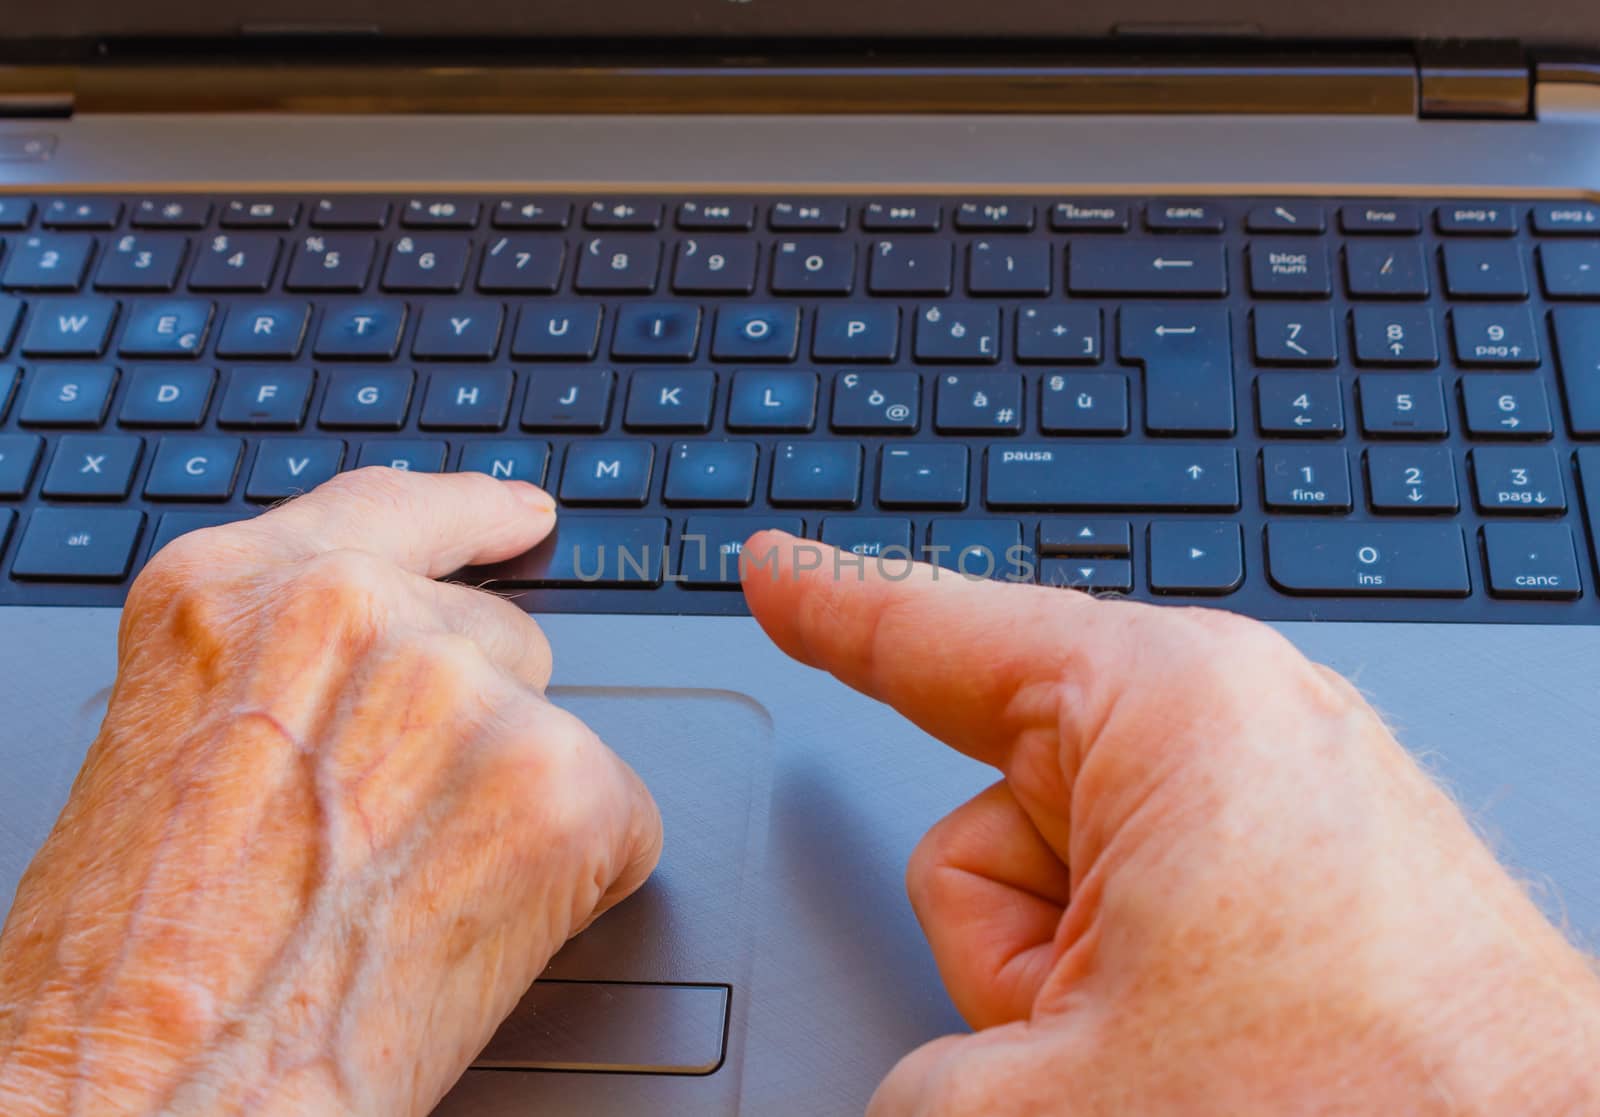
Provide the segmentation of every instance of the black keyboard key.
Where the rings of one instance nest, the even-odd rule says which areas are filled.
[[[1155,522],[1150,525],[1148,540],[1150,588],[1156,594],[1223,595],[1234,592],[1243,584],[1244,560],[1241,530],[1238,524],[1230,521],[1190,521]]]
[[[1252,294],[1261,297],[1328,297],[1332,291],[1326,252],[1321,245],[1290,241],[1260,240],[1251,243],[1248,251]]]
[[[309,491],[337,474],[343,462],[345,445],[341,440],[323,439],[265,439],[260,443],[245,491],[247,500],[259,503],[274,503]]]
[[[157,522],[149,552],[152,556],[176,539],[192,532],[237,522],[248,514],[237,512],[168,512],[161,515]]]
[[[1342,206],[1339,211],[1340,225],[1344,232],[1354,234],[1402,235],[1420,233],[1422,225],[1420,213],[1415,205],[1407,203],[1361,203]]]
[[[1015,356],[1019,362],[1074,364],[1098,364],[1102,357],[1101,312],[1095,307],[1039,304],[1021,306],[1016,313]]]
[[[1144,365],[1145,424],[1150,433],[1231,434],[1236,429],[1229,316],[1227,309],[1160,305],[1123,308],[1119,316],[1120,352],[1124,360]]]
[[[618,310],[611,343],[611,355],[626,360],[692,360],[699,348],[699,306],[686,306],[680,302],[633,302]]]
[[[513,373],[508,369],[453,369],[436,371],[429,374],[418,425],[421,430],[476,431],[497,431],[503,429],[507,420],[514,384]]]
[[[937,518],[930,520],[923,560],[972,578],[986,578],[1016,582],[1032,582],[1034,573],[1033,549],[1024,545],[1021,524],[1016,520],[980,520]]]
[[[36,435],[9,433],[0,433],[0,498],[17,499],[27,495],[43,446],[43,439]]]
[[[259,198],[255,199],[236,199],[226,202],[220,218],[222,228],[263,228],[286,229],[293,228],[299,217],[299,202],[291,200]]]
[[[992,446],[986,452],[986,501],[991,508],[1044,509],[1129,509],[1236,510],[1241,502],[1236,451],[1231,446],[1137,445],[1120,444],[1091,445],[1057,444]]]
[[[1526,298],[1529,292],[1528,284],[1522,260],[1522,250],[1517,244],[1487,241],[1465,241],[1444,244],[1442,251],[1446,291],[1452,298]]]
[[[21,535],[12,567],[12,577],[27,580],[119,582],[127,577],[145,520],[143,512],[124,509],[39,508],[32,512]]]
[[[1279,589],[1292,594],[1351,596],[1388,595],[1466,597],[1472,588],[1461,529],[1452,523],[1382,523],[1301,521],[1269,523],[1266,534],[1268,576]]]
[[[595,305],[573,304],[529,305],[520,311],[512,346],[512,356],[520,359],[547,360],[590,359],[596,354],[603,309]]]
[[[913,352],[916,361],[932,363],[992,363],[998,360],[1000,353],[1001,312],[997,307],[934,305],[920,308],[915,319]]]
[[[714,406],[716,374],[707,370],[648,370],[634,373],[630,383],[624,416],[624,425],[631,430],[669,430],[704,431],[710,428]]]
[[[386,227],[390,214],[390,203],[383,199],[342,196],[320,198],[312,208],[309,219],[312,227],[326,229],[365,229],[378,230]]]
[[[32,199],[13,197],[0,197],[0,230],[25,230],[30,224],[34,215],[35,206]]]
[[[841,232],[847,227],[849,210],[846,202],[833,200],[812,200],[803,202],[793,201],[776,201],[769,210],[769,227],[775,231],[796,231]]]
[[[654,452],[652,444],[646,441],[587,441],[571,444],[568,448],[560,482],[559,496],[562,503],[572,505],[619,505],[642,506],[649,496]]]
[[[1324,307],[1257,306],[1251,311],[1253,340],[1257,362],[1267,365],[1298,366],[1333,366],[1338,360],[1337,333],[1331,309]]]
[[[424,307],[412,345],[412,355],[425,359],[490,360],[498,351],[504,316],[503,308],[500,303],[472,300],[453,300],[428,304]]]
[[[1131,554],[1131,525],[1126,521],[1114,521],[1056,518],[1047,517],[1040,520],[1037,532],[1037,550],[1040,555],[1080,557],[1084,556],[1125,557]]]
[[[414,373],[410,369],[376,368],[359,370],[339,370],[328,374],[328,386],[318,419],[319,425],[327,429],[400,430],[405,424],[415,380]]]
[[[0,365],[0,420],[3,420],[8,410],[15,386],[20,378],[20,370],[14,365]]]
[[[968,451],[965,446],[946,443],[887,445],[881,450],[878,475],[878,503],[885,508],[935,508],[958,509],[966,507],[968,486]]]
[[[1561,466],[1553,449],[1539,446],[1477,447],[1469,455],[1474,481],[1475,499],[1480,510],[1487,513],[1506,513],[1530,515],[1546,515],[1564,513],[1567,506]]]
[[[122,203],[116,199],[75,198],[69,199],[59,198],[46,203],[41,213],[41,223],[45,228],[60,229],[89,229],[102,230],[114,228],[120,219],[122,211]]]
[[[479,290],[487,292],[530,293],[552,293],[558,290],[564,268],[566,249],[565,243],[558,237],[543,235],[511,235],[494,237],[486,247],[479,269],[477,283]]]
[[[111,298],[42,298],[36,301],[29,325],[23,337],[21,351],[28,356],[96,357],[104,352],[119,311],[119,303]]]
[[[253,368],[244,367],[231,370],[218,414],[218,425],[227,428],[275,429],[286,430],[299,428],[304,423],[313,385],[313,371],[304,367],[275,367]]]
[[[224,233],[203,238],[190,271],[189,286],[191,290],[203,292],[266,292],[271,286],[281,248],[281,238],[267,234],[244,234]]]
[[[302,291],[361,293],[365,288],[377,250],[376,237],[354,234],[334,234],[314,233],[303,238],[296,247],[284,283],[285,291]]]
[[[821,522],[819,534],[820,541],[843,552],[864,558],[905,560],[914,558],[911,522],[906,519],[890,517],[833,517],[825,517]],[[852,567],[842,564],[836,569],[848,571]]]
[[[0,357],[7,353],[14,339],[26,305],[21,300],[11,296],[0,295]],[[4,416],[3,397],[0,397],[0,419]]]
[[[783,442],[775,447],[769,494],[770,503],[779,506],[855,507],[860,499],[862,463],[862,449],[858,444],[843,442]]]
[[[522,228],[565,229],[571,218],[571,203],[541,199],[502,199],[496,203],[492,216],[492,224],[497,228]]]
[[[1440,233],[1448,235],[1482,235],[1509,236],[1517,231],[1517,222],[1514,210],[1508,206],[1494,203],[1454,202],[1437,207],[1435,211],[1435,224]]]
[[[367,442],[361,446],[357,459],[357,467],[382,466],[406,472],[437,473],[443,471],[447,452],[446,443],[439,441],[402,439]]]
[[[1085,558],[1044,558],[1039,565],[1039,584],[1047,586],[1073,589],[1093,593],[1129,593],[1133,587],[1133,564],[1129,560]]]
[[[948,241],[909,238],[877,241],[871,246],[868,273],[868,290],[874,294],[948,295],[952,288],[953,247]]]
[[[664,518],[632,516],[562,516],[549,538],[524,555],[490,567],[476,568],[463,572],[463,580],[473,585],[484,584],[505,587],[554,587],[587,588],[612,587],[647,589],[661,584],[666,568],[668,523]]]
[[[1418,367],[1431,367],[1439,363],[1439,350],[1432,311],[1425,308],[1395,308],[1357,307],[1350,313],[1356,361],[1361,364]]]
[[[869,231],[895,231],[936,232],[942,224],[942,208],[938,203],[923,199],[902,199],[890,201],[872,201],[867,203],[861,214],[862,229]]]
[[[1572,432],[1579,436],[1600,435],[1600,308],[1560,308],[1551,312],[1550,317],[1563,393],[1566,401],[1568,423]]]
[[[141,438],[127,436],[66,435],[56,440],[54,455],[43,482],[42,495],[54,499],[122,500],[128,496],[142,455],[143,445]]]
[[[584,223],[588,228],[605,229],[653,230],[660,226],[662,215],[662,203],[653,201],[620,199],[616,200],[594,200],[584,210]]]
[[[844,432],[911,433],[919,428],[921,385],[919,374],[908,372],[850,372],[841,373],[836,379],[830,422],[834,430]]]
[[[1249,232],[1306,235],[1322,233],[1326,228],[1326,215],[1322,206],[1314,203],[1285,201],[1261,203],[1252,207],[1246,218],[1246,227]]]
[[[1052,252],[1049,243],[1025,240],[1002,239],[993,241],[981,240],[970,245],[967,252],[967,291],[974,296],[999,295],[1049,295],[1052,289]]]
[[[1458,363],[1472,367],[1537,367],[1542,361],[1533,316],[1525,306],[1505,307],[1455,307],[1449,312],[1453,340]]]
[[[1449,432],[1441,384],[1436,376],[1419,374],[1387,375],[1362,375],[1357,381],[1362,430],[1371,437],[1441,437]]]
[[[266,359],[292,359],[299,354],[310,318],[310,305],[304,301],[236,302],[228,309],[216,346],[217,355],[226,358]]]
[[[1405,299],[1426,297],[1431,290],[1426,262],[1421,245],[1411,242],[1357,242],[1346,245],[1344,257],[1347,289],[1353,298]]]
[[[236,438],[164,438],[158,443],[143,494],[153,500],[196,501],[223,501],[232,495],[243,453],[243,441]]]
[[[818,384],[817,374],[810,372],[742,370],[735,373],[732,379],[727,417],[727,429],[739,431],[776,431],[805,432],[813,429],[816,419]]]
[[[1023,430],[1023,385],[1021,376],[1015,373],[995,372],[944,373],[936,378],[935,409],[935,429],[942,433],[1016,434]]]
[[[1221,210],[1216,206],[1201,202],[1155,202],[1148,205],[1145,212],[1145,224],[1147,229],[1153,232],[1176,232],[1221,233],[1224,228],[1224,219]]]
[[[1129,226],[1128,206],[1120,203],[1069,202],[1056,203],[1051,210],[1051,225],[1054,230],[1069,232],[1125,232]]]
[[[215,310],[214,304],[208,300],[180,299],[136,300],[131,305],[118,350],[123,356],[162,358],[190,358],[198,356],[204,349]]]
[[[446,293],[458,291],[464,282],[472,248],[470,239],[444,234],[420,234],[401,237],[390,247],[381,280],[382,289],[393,292],[435,292]]]
[[[1540,244],[1537,249],[1540,272],[1545,292],[1551,299],[1600,299],[1600,242],[1582,241],[1562,244]]]
[[[735,237],[689,238],[677,247],[672,284],[674,292],[748,295],[755,290],[758,270],[758,247],[755,242]]]
[[[1127,434],[1130,425],[1128,380],[1121,373],[1058,373],[1042,378],[1040,429],[1045,434]]]
[[[683,585],[693,588],[738,588],[741,580],[741,562],[745,544],[755,533],[765,530],[778,530],[800,537],[804,531],[803,519],[792,516],[697,515],[687,518],[681,538],[677,576]],[[773,557],[752,553],[748,565],[753,577],[773,577]]]
[[[736,306],[728,305],[717,309],[712,342],[712,357],[718,360],[739,361],[791,361],[798,355],[801,313],[798,307],[766,304],[746,304]]]
[[[216,381],[216,369],[203,367],[162,365],[138,367],[130,371],[118,422],[125,427],[197,428],[204,422]]]
[[[97,428],[104,422],[117,376],[116,369],[108,366],[38,366],[29,370],[24,387],[25,391],[18,418],[22,426]]]
[[[1068,288],[1073,295],[1130,295],[1225,296],[1228,288],[1224,248],[1220,243],[1197,239],[1160,238],[1088,239],[1073,241],[1068,250]]]
[[[4,271],[0,273],[0,286],[11,289],[38,291],[75,291],[82,285],[94,252],[94,237],[82,234],[38,234],[12,240]]]
[[[1266,506],[1270,511],[1289,512],[1342,513],[1352,510],[1353,500],[1347,451],[1338,446],[1268,446],[1262,452],[1263,494]]]
[[[605,429],[609,421],[614,375],[609,369],[580,368],[568,370],[539,370],[531,375],[521,418],[523,428],[529,430],[566,430],[597,433]]]
[[[843,307],[821,306],[816,310],[812,354],[817,361],[885,362],[894,360],[899,352],[899,308],[891,305],[864,305]]]
[[[850,293],[854,289],[856,249],[854,242],[825,240],[785,240],[779,242],[773,255],[771,287],[774,294],[842,295]]]
[[[990,200],[986,201],[968,201],[960,203],[955,212],[954,221],[956,229],[967,231],[999,230],[1004,231],[1030,231],[1035,225],[1035,206],[1030,202],[1011,200]]]
[[[1462,402],[1466,429],[1473,438],[1514,439],[1537,439],[1550,437],[1554,431],[1548,399],[1542,381],[1525,376],[1472,376],[1461,379]]]
[[[1517,524],[1491,523],[1482,528],[1488,590],[1495,597],[1571,599],[1580,596],[1582,583],[1571,529],[1564,524]]]
[[[94,282],[97,289],[112,291],[171,291],[177,284],[187,254],[187,238],[176,236],[127,234],[113,241],[101,258]]]
[[[1428,446],[1371,447],[1365,454],[1370,505],[1374,511],[1414,513],[1455,512],[1460,508],[1452,454],[1448,448]]]
[[[576,290],[583,292],[651,293],[655,290],[660,269],[661,245],[656,240],[639,237],[595,237],[585,242],[579,261],[576,279]]]
[[[407,311],[406,304],[399,302],[365,302],[325,307],[313,349],[315,356],[323,358],[390,360],[397,355],[405,325]]]
[[[1285,436],[1336,436],[1344,432],[1343,394],[1339,378],[1327,374],[1269,373],[1257,377],[1256,388],[1259,428],[1263,434]]]
[[[686,230],[710,230],[723,229],[747,231],[754,227],[755,217],[755,204],[749,201],[701,201],[689,200],[678,204],[676,215],[677,227]]]
[[[470,229],[476,226],[480,211],[480,203],[475,199],[455,197],[431,197],[427,198],[414,198],[407,201],[401,209],[401,225],[408,228],[441,229]]]
[[[1534,231],[1542,235],[1594,235],[1600,232],[1600,206],[1576,202],[1537,203],[1532,210],[1532,222]]]
[[[747,506],[754,500],[759,448],[754,442],[705,442],[674,442],[669,452],[662,501],[671,505],[712,506]]]
[[[480,472],[496,478],[521,480],[538,485],[543,484],[550,451],[548,443],[524,439],[511,441],[471,440],[463,446],[457,468],[460,472]]]

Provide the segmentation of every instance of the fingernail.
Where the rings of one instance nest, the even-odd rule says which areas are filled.
[[[529,483],[520,481],[507,482],[519,500],[532,510],[544,514],[553,514],[556,510],[556,504],[549,494],[543,490]]]

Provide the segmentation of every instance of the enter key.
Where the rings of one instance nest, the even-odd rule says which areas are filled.
[[[1122,360],[1144,366],[1145,427],[1153,434],[1230,435],[1235,432],[1235,407],[1229,313],[1225,308],[1173,304],[1123,308],[1119,320],[1119,344]]]

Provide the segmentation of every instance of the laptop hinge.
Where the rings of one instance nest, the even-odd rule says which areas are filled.
[[[21,67],[0,65],[0,119],[57,118],[72,116],[75,103],[73,69],[68,67]]]
[[[1419,115],[1424,118],[1470,119],[1513,119],[1530,117],[1533,110],[1533,67],[1520,45],[1513,42],[1473,42],[1449,41],[1423,43],[1418,50],[1419,82]]]

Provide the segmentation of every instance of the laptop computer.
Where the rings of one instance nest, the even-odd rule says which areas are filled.
[[[0,908],[60,807],[105,705],[120,602],[147,556],[186,529],[248,516],[345,468],[473,469],[545,483],[564,506],[557,539],[492,573],[544,622],[558,658],[553,697],[584,717],[645,776],[663,806],[667,853],[648,887],[566,948],[439,1110],[443,1113],[849,1114],[914,1044],[959,1028],[901,890],[904,861],[925,828],[990,778],[884,710],[778,655],[745,613],[735,582],[739,542],[757,526],[783,526],[869,556],[899,549],[971,570],[1258,616],[1362,686],[1573,935],[1592,948],[1600,934],[1600,580],[1600,13],[1558,0],[1504,5],[1421,0],[1335,9],[1240,0],[1083,5],[615,0],[608,5],[66,0],[9,10],[0,32]]]

